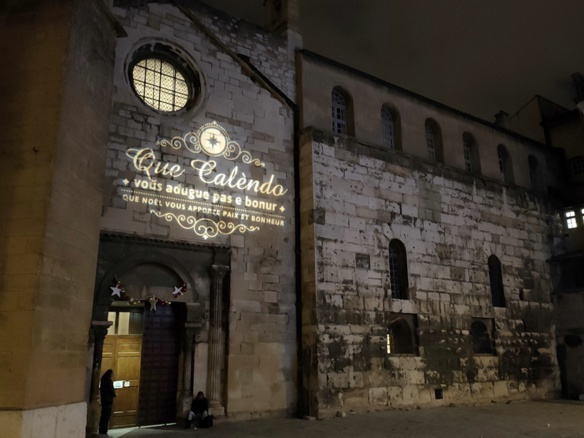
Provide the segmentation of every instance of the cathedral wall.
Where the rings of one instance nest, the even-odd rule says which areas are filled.
[[[172,6],[151,3],[141,8],[113,8],[129,37],[119,41],[116,60],[115,83],[111,112],[102,231],[229,249],[228,295],[225,328],[227,343],[223,379],[225,412],[233,418],[291,414],[295,410],[296,341],[295,326],[293,182],[293,113],[280,98],[261,86],[236,59],[238,54],[250,57],[251,63],[292,98],[293,72],[284,40],[197,6],[182,12]],[[168,46],[189,63],[199,80],[199,96],[190,108],[169,114],[152,110],[137,98],[129,82],[128,69],[134,53],[144,45],[159,43]],[[195,279],[200,288],[173,301],[183,302],[200,297],[203,315],[202,326],[195,339],[194,391],[207,392],[206,381],[210,330],[209,279]],[[205,140],[219,141],[210,152],[200,147]],[[148,159],[142,162],[135,156],[145,149]],[[170,171],[155,173],[155,162]],[[203,139],[201,127],[211,128]],[[234,148],[228,155],[225,141]],[[173,300],[170,291],[162,299]],[[204,24],[205,28],[193,22],[192,17]],[[196,142],[190,140],[201,133]]]
[[[313,130],[304,133],[303,160],[311,155],[313,207],[310,220],[303,224],[303,240],[312,236],[316,252],[314,266],[314,309],[305,308],[304,314],[314,311],[312,327],[315,333],[319,389],[311,394],[316,400],[319,415],[329,415],[339,411],[431,404],[485,402],[509,398],[539,398],[555,395],[559,387],[552,323],[551,285],[548,266],[550,235],[556,218],[542,199],[520,189],[512,189],[496,182],[485,182],[456,170],[433,166],[396,153],[374,158],[378,148]],[[392,298],[389,259],[389,242],[396,238],[405,246],[409,288],[405,299]],[[391,353],[388,338],[392,321],[400,317],[408,321],[414,333],[412,353]],[[492,254],[501,260],[505,307],[493,307],[487,261]],[[489,328],[493,351],[474,354],[471,326],[478,319]]]
[[[90,324],[98,241],[108,121],[107,117],[111,96],[112,74],[115,31],[105,8],[94,2],[64,1],[12,3],[2,8],[2,28],[0,40],[10,72],[6,70],[2,81],[3,115],[2,183],[4,195],[1,223],[2,297],[0,308],[0,419],[6,437],[35,437],[80,436],[84,432],[87,408],[85,398],[87,335]]]

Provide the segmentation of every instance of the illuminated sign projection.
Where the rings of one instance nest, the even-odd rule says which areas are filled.
[[[136,172],[133,182],[125,178],[120,189],[124,202],[149,205],[149,212],[170,222],[174,221],[184,229],[191,230],[205,239],[237,232],[245,233],[259,230],[261,225],[284,226],[285,219],[282,198],[289,190],[277,182],[274,174],[268,174],[261,181],[252,177],[248,168],[265,168],[265,163],[243,150],[237,142],[230,140],[229,135],[221,126],[213,122],[183,136],[161,141],[157,144],[163,149],[185,150],[199,157],[193,159],[172,155],[173,162],[160,159],[161,153],[150,148],[129,148],[126,152]],[[230,169],[223,172],[221,164],[228,164]],[[182,183],[187,179],[195,182],[191,184]]]

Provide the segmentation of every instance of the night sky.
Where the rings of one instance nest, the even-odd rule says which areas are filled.
[[[584,71],[584,0],[300,0],[301,27],[305,48],[455,108],[490,121],[500,109],[513,115],[537,93],[570,109],[575,107],[571,73]],[[263,24],[263,0],[206,0],[208,4],[251,22]]]

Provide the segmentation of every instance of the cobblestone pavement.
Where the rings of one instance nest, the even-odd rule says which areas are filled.
[[[380,437],[387,438],[446,438],[504,438],[517,437],[540,438],[584,438],[584,402],[556,401],[536,401],[534,402],[515,402],[508,404],[495,404],[467,407],[440,407],[417,410],[401,410],[358,414],[320,421],[292,419],[266,419],[246,421],[217,421],[213,429],[184,430],[174,426],[117,430],[109,431],[113,437],[134,438],[160,437],[251,438],[265,437],[274,438],[352,438],[359,437],[376,438]]]

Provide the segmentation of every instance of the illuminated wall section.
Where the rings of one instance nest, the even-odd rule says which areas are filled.
[[[259,232],[267,226],[285,227],[286,209],[283,202],[289,189],[278,183],[274,173],[265,173],[266,164],[242,149],[237,142],[230,140],[228,132],[215,122],[201,126],[196,132],[158,142],[158,154],[151,148],[130,148],[125,152],[135,173],[133,179],[124,178],[120,183],[119,191],[124,202],[147,206],[147,212],[157,218],[161,218],[206,240],[229,235]],[[161,155],[167,159],[174,151],[182,160],[163,161],[156,156]]]
[[[174,242],[230,248],[228,282],[230,286],[227,331],[229,357],[225,375],[227,412],[236,418],[270,414],[280,415],[294,411],[296,396],[295,370],[296,364],[294,235],[293,114],[290,108],[251,78],[248,69],[243,70],[236,57],[243,53],[277,87],[290,98],[294,98],[294,67],[288,59],[285,39],[263,33],[238,21],[218,17],[197,5],[191,11],[205,30],[170,5],[149,4],[143,8],[113,8],[130,36],[118,42],[108,150],[102,231]],[[189,65],[197,79],[197,94],[188,108],[172,112],[156,111],[146,105],[133,90],[127,75],[135,52],[145,44],[170,46]],[[207,359],[206,345],[209,327],[209,290],[196,292],[203,310],[203,325],[195,353],[194,389],[206,391]],[[174,301],[184,302],[194,294],[188,293]],[[170,294],[162,299],[174,300]]]

